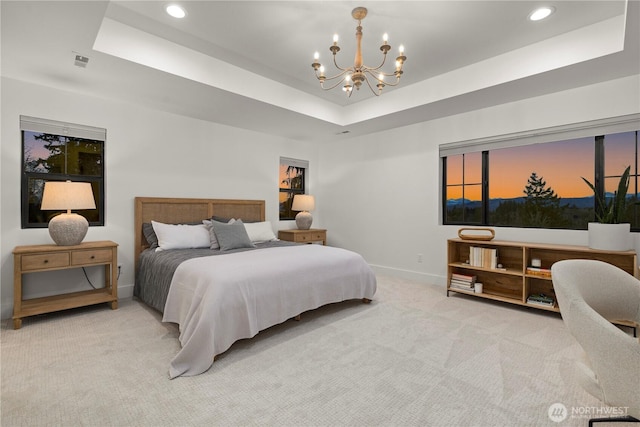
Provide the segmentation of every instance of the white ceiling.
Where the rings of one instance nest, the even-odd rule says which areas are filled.
[[[98,96],[126,101],[170,112],[295,139],[323,141],[359,135],[629,75],[640,74],[639,0],[571,1],[453,1],[175,1],[187,9],[187,17],[179,21],[163,12],[167,1],[2,1],[2,76]],[[394,59],[399,43],[405,46],[407,59],[401,84],[375,98],[366,87],[347,98],[342,90],[321,91],[311,66],[314,51],[319,51],[328,73],[332,75],[329,48],[334,32],[340,35],[339,65],[348,66],[353,64],[356,22],[350,15],[355,6],[366,6],[370,12],[362,22],[364,63],[375,66],[380,60],[381,35],[387,31]],[[540,4],[554,5],[555,13],[544,22],[528,22],[527,15]],[[73,65],[76,52],[89,58],[88,67],[80,68]]]

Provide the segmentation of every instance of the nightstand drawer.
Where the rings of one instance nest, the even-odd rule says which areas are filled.
[[[71,257],[71,265],[84,265],[94,263],[99,263],[101,264],[112,260],[112,250],[106,249],[101,250],[79,251],[72,252]]]
[[[23,255],[21,259],[21,270],[24,271],[55,268],[69,266],[70,262],[68,251],[63,253],[51,253],[27,255]]]
[[[326,241],[327,229],[311,229],[307,230],[293,229],[288,230],[279,230],[278,234],[278,238],[282,240],[294,242],[299,243],[303,243],[322,242],[323,245],[326,245]]]
[[[295,241],[298,242],[306,242],[319,241],[324,240],[324,233],[316,233],[308,232],[310,233],[299,234],[295,236]]]

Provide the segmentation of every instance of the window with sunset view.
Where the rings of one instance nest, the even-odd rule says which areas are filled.
[[[640,231],[640,207],[638,203],[638,168],[640,161],[638,149],[638,131],[597,136],[451,155],[443,158],[443,216],[445,224],[506,226],[543,228],[584,229],[595,219],[594,194],[582,178],[594,183],[597,189],[603,188],[607,199],[612,196],[626,167],[630,165],[630,180],[624,221],[631,223],[632,230]]]
[[[22,137],[21,210],[21,228],[46,228],[51,218],[63,211],[42,210],[41,205],[45,181],[63,181],[90,182],[97,208],[75,211],[87,219],[90,226],[103,226],[105,222],[105,151],[106,129],[20,115],[20,125]]]
[[[306,176],[309,165],[308,161],[281,157],[279,168],[279,220],[293,220],[298,212],[292,210],[293,197],[297,194],[306,194]]]

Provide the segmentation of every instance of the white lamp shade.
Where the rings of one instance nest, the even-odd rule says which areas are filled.
[[[87,182],[57,181],[47,181],[44,186],[43,197],[41,205],[41,210],[66,210],[66,212],[55,216],[50,220],[48,228],[50,236],[56,244],[65,246],[74,245],[79,245],[86,235],[88,228],[88,221],[83,217],[77,214],[71,212],[71,210],[86,209],[95,209],[96,207],[91,184]]]
[[[41,210],[64,210],[95,209],[96,207],[91,184],[87,182],[55,181],[47,181],[44,186],[43,197],[41,205]]]
[[[294,211],[311,211],[315,209],[315,203],[314,196],[310,195],[295,195],[293,200],[292,209]]]

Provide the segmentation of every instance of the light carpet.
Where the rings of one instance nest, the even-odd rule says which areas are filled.
[[[202,375],[168,380],[168,364],[179,348],[177,326],[162,323],[160,314],[135,300],[121,300],[119,310],[113,311],[102,305],[25,319],[21,330],[12,331],[10,320],[3,323],[1,334],[1,426],[108,426],[177,426],[200,425],[237,426],[586,426],[585,408],[604,408],[599,401],[582,390],[574,380],[573,362],[582,353],[558,315],[459,295],[446,298],[444,288],[388,277],[378,277],[378,292],[370,305],[354,301],[327,306],[303,315],[301,321],[289,321],[262,332],[252,339],[237,342]],[[569,415],[558,424],[547,415],[551,404],[563,403]]]

